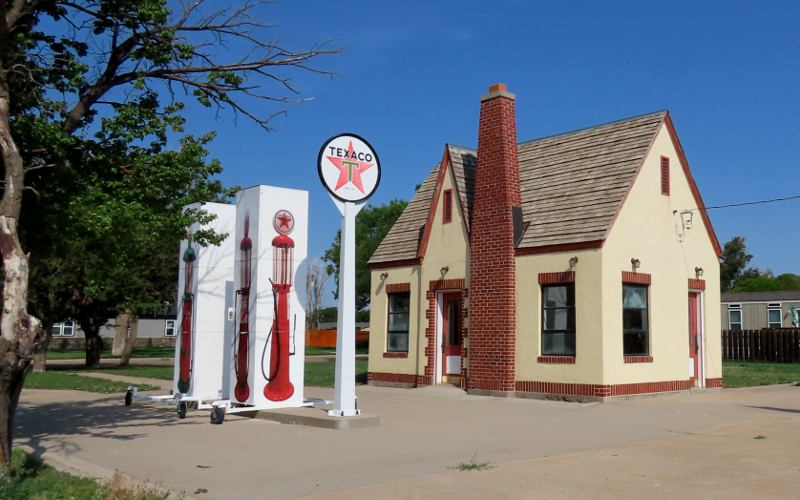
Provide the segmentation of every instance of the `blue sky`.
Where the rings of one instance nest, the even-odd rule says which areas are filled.
[[[311,100],[272,122],[277,130],[270,135],[241,118],[235,126],[225,113],[216,121],[192,110],[191,131],[217,130],[218,136],[210,150],[225,166],[224,183],[246,186],[262,183],[310,190],[310,255],[320,255],[329,245],[339,225],[338,213],[318,181],[315,163],[319,147],[326,138],[344,130],[366,137],[379,152],[383,169],[382,182],[372,201],[378,204],[394,198],[410,199],[415,186],[441,157],[444,144],[476,145],[479,97],[491,83],[502,81],[517,95],[518,137],[526,140],[666,108],[670,110],[696,180],[707,206],[800,194],[797,148],[800,144],[800,42],[796,22],[800,17],[800,2],[543,2],[535,1],[394,2],[282,1],[263,10],[286,45],[297,48],[326,40],[345,49],[344,53],[319,60],[319,67],[339,73],[334,80],[318,75],[295,75],[295,82]],[[756,267],[800,274],[796,248],[800,247],[800,200],[773,204],[711,211],[710,216],[722,244],[734,235],[745,236]]]

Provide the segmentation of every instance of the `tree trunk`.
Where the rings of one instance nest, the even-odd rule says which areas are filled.
[[[20,358],[16,358],[16,362],[11,368],[4,362],[0,374],[0,461],[0,471],[7,468],[10,462],[12,447],[15,413],[29,364]],[[8,342],[4,339],[0,339],[0,348],[4,353],[8,353]],[[6,361],[10,357],[6,354]]]
[[[47,367],[46,362],[46,346],[40,351],[34,353],[33,358],[33,371],[37,373],[41,373],[46,371]]]
[[[131,356],[138,334],[138,317],[134,315],[129,315],[129,324],[128,333],[125,339],[125,343],[120,362],[120,366],[129,366]]]
[[[10,98],[6,69],[0,63],[0,148],[4,171],[4,181],[0,211],[0,250],[3,262],[2,316],[0,320],[0,468],[6,468],[10,462],[14,415],[27,372],[32,360],[32,355],[42,337],[39,320],[27,313],[29,275],[28,258],[21,246],[18,233],[18,220],[20,215],[24,181],[23,160],[12,135],[9,118]]]
[[[99,334],[99,328],[94,328],[91,332],[86,330],[86,328],[82,326],[85,336],[85,365],[88,367],[93,367],[99,365],[101,357],[102,345],[102,340]]]
[[[129,312],[119,312],[116,318],[115,332],[112,347],[112,356],[122,356],[126,346],[126,341],[130,325],[131,316]]]

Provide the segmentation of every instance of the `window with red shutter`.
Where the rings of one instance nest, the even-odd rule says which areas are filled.
[[[668,157],[661,156],[661,193],[664,195],[670,195],[670,174],[669,170],[670,162]]]
[[[443,223],[449,223],[452,219],[452,190],[445,190],[443,193]]]

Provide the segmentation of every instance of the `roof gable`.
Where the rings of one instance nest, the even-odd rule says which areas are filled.
[[[517,248],[521,253],[534,253],[565,249],[600,247],[611,229],[617,216],[662,124],[667,126],[714,248],[719,255],[719,245],[667,111],[660,111],[614,122],[525,142],[519,144],[520,188],[523,220],[526,224]],[[425,224],[435,208],[437,179],[451,165],[455,177],[459,201],[468,230],[472,212],[473,190],[477,155],[474,149],[447,145],[442,162],[433,169],[395,225],[370,259],[371,264],[423,258],[425,251]]]

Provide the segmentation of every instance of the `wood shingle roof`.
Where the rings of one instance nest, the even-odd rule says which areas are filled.
[[[604,239],[644,158],[667,113],[661,111],[606,124],[520,143],[518,153],[523,221],[526,226],[517,248],[532,249],[554,245],[600,241]],[[419,243],[433,195],[439,164],[431,172],[396,223],[370,259],[370,264],[417,258]],[[460,200],[467,214],[471,214],[476,158],[476,150],[448,145],[448,154],[455,178]]]

